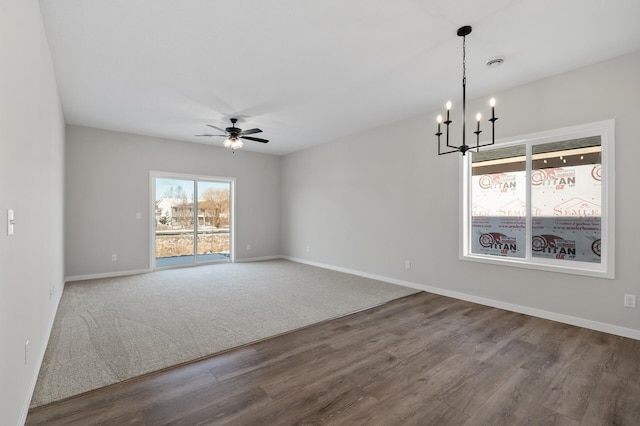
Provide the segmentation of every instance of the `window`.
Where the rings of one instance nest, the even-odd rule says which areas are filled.
[[[464,157],[463,168],[462,259],[609,278],[614,278],[613,244],[614,234],[613,192],[614,184],[613,166],[614,156],[614,121],[610,120],[602,122],[542,133],[499,144]]]

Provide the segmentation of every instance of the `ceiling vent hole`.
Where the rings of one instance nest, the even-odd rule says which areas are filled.
[[[486,61],[486,65],[490,68],[496,68],[500,66],[504,63],[504,58],[502,57],[493,57],[495,58],[491,58]]]

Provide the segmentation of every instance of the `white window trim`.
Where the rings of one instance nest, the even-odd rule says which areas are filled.
[[[553,259],[532,258],[531,253],[531,216],[527,215],[526,254],[524,259],[502,257],[472,253],[471,246],[470,206],[471,202],[471,155],[461,156],[460,163],[460,180],[462,184],[460,203],[460,260],[556,272],[611,279],[615,278],[615,170],[614,166],[615,154],[615,119],[591,123],[541,132],[497,141],[494,147],[482,150],[525,144],[529,155],[532,143],[546,143],[597,135],[601,135],[602,161],[602,208],[601,225],[602,255],[600,264],[575,261],[560,261]],[[527,207],[531,205],[531,185],[527,185],[526,196]],[[527,161],[527,182],[530,181],[530,165]]]

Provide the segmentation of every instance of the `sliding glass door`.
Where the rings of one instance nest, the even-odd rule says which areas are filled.
[[[199,181],[197,185],[197,195],[198,213],[196,231],[197,237],[196,244],[197,260],[202,261],[229,260],[230,256],[230,198],[231,182]]]
[[[154,268],[194,264],[206,262],[227,262],[232,260],[232,214],[233,180],[195,176],[152,173],[151,177],[152,191],[154,198],[153,206],[155,219],[152,245],[154,255],[152,262]]]

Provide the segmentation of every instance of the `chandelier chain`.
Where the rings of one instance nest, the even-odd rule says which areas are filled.
[[[466,83],[466,37],[463,37],[463,83]]]

